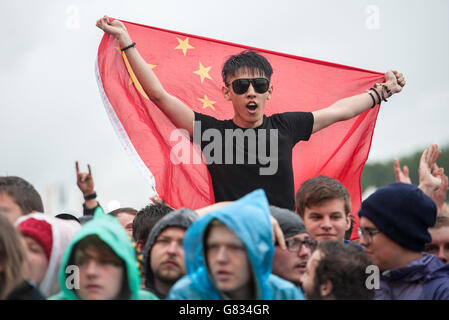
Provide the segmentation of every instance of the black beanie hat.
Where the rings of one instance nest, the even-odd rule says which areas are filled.
[[[379,189],[362,202],[359,217],[366,217],[384,234],[396,243],[405,248],[417,252],[424,251],[425,244],[431,242],[431,237],[427,229],[435,225],[437,213],[437,207],[433,200],[425,194],[417,187],[413,185],[396,182]]]

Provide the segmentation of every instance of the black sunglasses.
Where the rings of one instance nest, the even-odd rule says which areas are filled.
[[[241,79],[237,79],[232,82],[232,87],[234,92],[239,95],[246,93],[248,89],[251,83],[253,87],[256,92],[260,94],[266,93],[269,87],[269,80],[265,78],[239,78]]]

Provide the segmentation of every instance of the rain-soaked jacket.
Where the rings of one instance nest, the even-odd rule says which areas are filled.
[[[290,282],[283,279],[271,273],[274,248],[272,241],[272,229],[269,217],[270,213],[268,202],[263,190],[256,190],[231,204],[211,212],[196,220],[187,231],[184,240],[184,246],[187,274],[176,283],[169,292],[168,299],[220,300],[225,298],[216,288],[212,282],[205,261],[205,254],[203,244],[205,230],[213,219],[217,219],[228,227],[243,243],[247,252],[256,286],[256,299],[267,300],[300,300],[304,299],[302,292]]]
[[[375,291],[375,300],[449,300],[449,264],[444,265],[439,258],[424,252],[422,257],[413,261],[404,267],[390,271],[384,272],[380,278],[380,288]]]
[[[85,224],[77,234],[73,237],[66,250],[61,264],[61,268],[59,272],[59,280],[62,291],[49,299],[62,300],[80,300],[74,291],[70,289],[65,285],[67,278],[71,274],[66,272],[66,268],[73,259],[73,255],[76,244],[87,236],[96,235],[104,242],[124,261],[126,268],[126,276],[128,281],[129,289],[131,294],[129,300],[153,300],[158,299],[152,293],[140,289],[141,280],[137,263],[135,252],[129,237],[125,230],[116,218],[105,214],[101,208],[97,208],[93,219]]]

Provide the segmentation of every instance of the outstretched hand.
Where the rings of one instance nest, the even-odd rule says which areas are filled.
[[[90,165],[88,163],[88,173],[84,173],[79,171],[79,164],[77,160],[76,163],[77,184],[80,190],[83,194],[85,196],[89,195],[93,193],[94,193],[94,183],[93,179]]]
[[[117,20],[111,20],[106,15],[98,20],[97,19],[96,26],[101,29],[106,33],[110,34],[111,35],[118,40],[122,35],[127,34],[127,30],[125,26],[121,21]]]
[[[437,166],[436,163],[441,154],[441,150],[438,150],[438,146],[435,144],[427,149],[425,149],[421,157],[418,171],[419,175],[419,186],[427,195],[431,197],[433,192],[439,188],[442,182],[442,178],[444,174],[444,169]]]
[[[392,92],[392,94],[401,92],[403,87],[405,86],[406,82],[404,78],[403,74],[395,70],[391,71],[387,71],[385,74],[385,80],[388,87]]]
[[[396,181],[408,184],[412,184],[411,180],[409,176],[409,170],[408,166],[403,166],[403,167],[402,171],[399,163],[399,159],[394,159],[394,169],[396,180]]]

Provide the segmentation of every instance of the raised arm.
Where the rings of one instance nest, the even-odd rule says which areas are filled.
[[[125,50],[126,56],[137,78],[143,89],[152,102],[172,121],[177,128],[187,130],[191,137],[193,135],[193,130],[194,112],[185,104],[177,98],[167,93],[154,73],[141,56],[135,46]],[[109,21],[109,17],[105,16],[98,20],[96,24],[98,28],[111,35],[118,40],[119,44],[122,48],[129,46],[133,42],[125,26],[121,21],[115,20]]]
[[[396,93],[400,92],[405,84],[404,78],[402,74],[396,71],[389,71],[385,74],[386,86],[376,86],[375,90],[370,90],[371,95],[368,93],[364,93],[339,100],[330,106],[326,108],[319,110],[313,112],[314,118],[313,133],[314,133],[336,122],[350,119],[360,114],[373,106],[373,98],[376,104],[380,103],[382,96],[386,98]],[[391,92],[387,94],[387,90]]]

